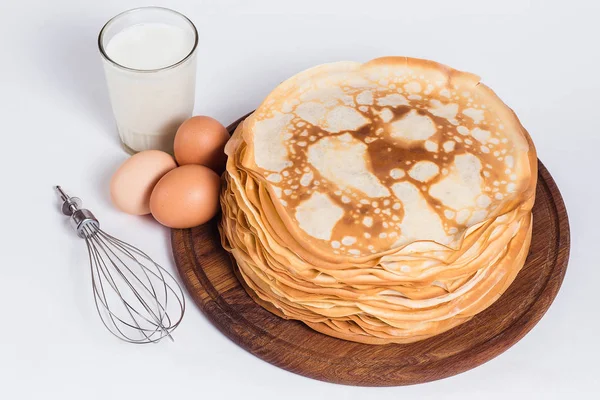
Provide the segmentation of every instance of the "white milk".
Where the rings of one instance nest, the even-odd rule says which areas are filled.
[[[146,70],[163,68],[174,64],[186,57],[194,45],[194,37],[188,34],[184,29],[163,23],[144,23],[128,27],[111,38],[106,47],[106,51],[109,57],[118,64],[135,69]]]
[[[183,60],[193,51],[196,39],[194,31],[162,22],[147,22],[128,26],[111,36],[104,45],[104,66],[111,102],[119,133],[124,144],[134,151],[157,149],[171,152],[175,133],[179,125],[192,115],[195,97],[195,81],[196,67],[195,54],[179,64]]]

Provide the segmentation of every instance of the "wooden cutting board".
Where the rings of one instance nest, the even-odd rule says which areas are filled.
[[[445,333],[423,341],[405,345],[393,344],[380,346],[361,344],[333,338],[312,330],[300,322],[285,320],[272,314],[253,302],[236,277],[234,263],[227,252],[221,248],[217,227],[217,217],[207,224],[191,229],[172,231],[172,244],[175,261],[184,284],[197,305],[219,330],[241,347],[258,357],[281,368],[311,378],[340,384],[370,386],[394,386],[421,383],[448,377],[476,367],[502,353],[523,337],[542,317],[556,296],[566,272],[570,246],[570,238],[567,214],[561,195],[553,179],[542,163],[538,161],[539,173],[535,205],[532,243],[526,263],[514,282],[498,301],[468,322]],[[231,132],[243,118],[227,128]]]

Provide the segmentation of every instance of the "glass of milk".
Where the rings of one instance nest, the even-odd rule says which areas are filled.
[[[107,22],[99,34],[98,43],[103,62],[110,99],[120,137],[124,147],[130,153],[151,149],[158,149],[172,153],[174,136],[179,125],[192,115],[195,99],[197,31],[193,23],[185,16],[175,11],[159,7],[144,7],[123,12]]]

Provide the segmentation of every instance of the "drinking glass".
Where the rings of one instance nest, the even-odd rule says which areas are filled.
[[[193,23],[185,16],[173,10],[160,7],[142,7],[123,12],[109,20],[101,30],[98,39],[98,45],[102,58],[110,100],[120,138],[125,150],[132,154],[143,150],[154,149],[172,152],[174,136],[179,125],[192,115],[195,100],[197,31]],[[145,60],[135,60],[135,54],[145,51]],[[111,39],[123,44],[127,43],[126,47],[111,46]],[[157,62],[169,62],[164,65],[152,66],[154,56]],[[165,34],[172,33],[172,27],[179,29],[176,36]],[[169,53],[175,48],[179,52],[174,55]],[[126,42],[122,42],[124,35],[129,35]],[[124,63],[123,58],[130,60]]]

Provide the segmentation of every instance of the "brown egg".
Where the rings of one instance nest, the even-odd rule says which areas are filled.
[[[184,122],[179,128],[176,134],[174,142],[174,151],[175,157],[179,165],[197,164],[206,166],[219,173],[223,172],[227,158],[224,152],[224,147],[230,136],[225,128],[219,121],[207,116],[195,116]]]
[[[127,213],[135,215],[143,215],[151,213],[149,205],[152,191],[157,182],[168,172],[177,167],[176,163],[172,156],[164,152],[156,150],[149,150],[137,153],[125,161],[113,175],[110,184],[110,193],[113,204],[119,209]]]
[[[157,221],[170,228],[189,228],[203,224],[210,220],[219,210],[219,200],[220,178],[215,172],[206,167],[198,165],[185,165],[172,170],[168,173],[156,184],[150,199],[150,207],[152,214]]]

